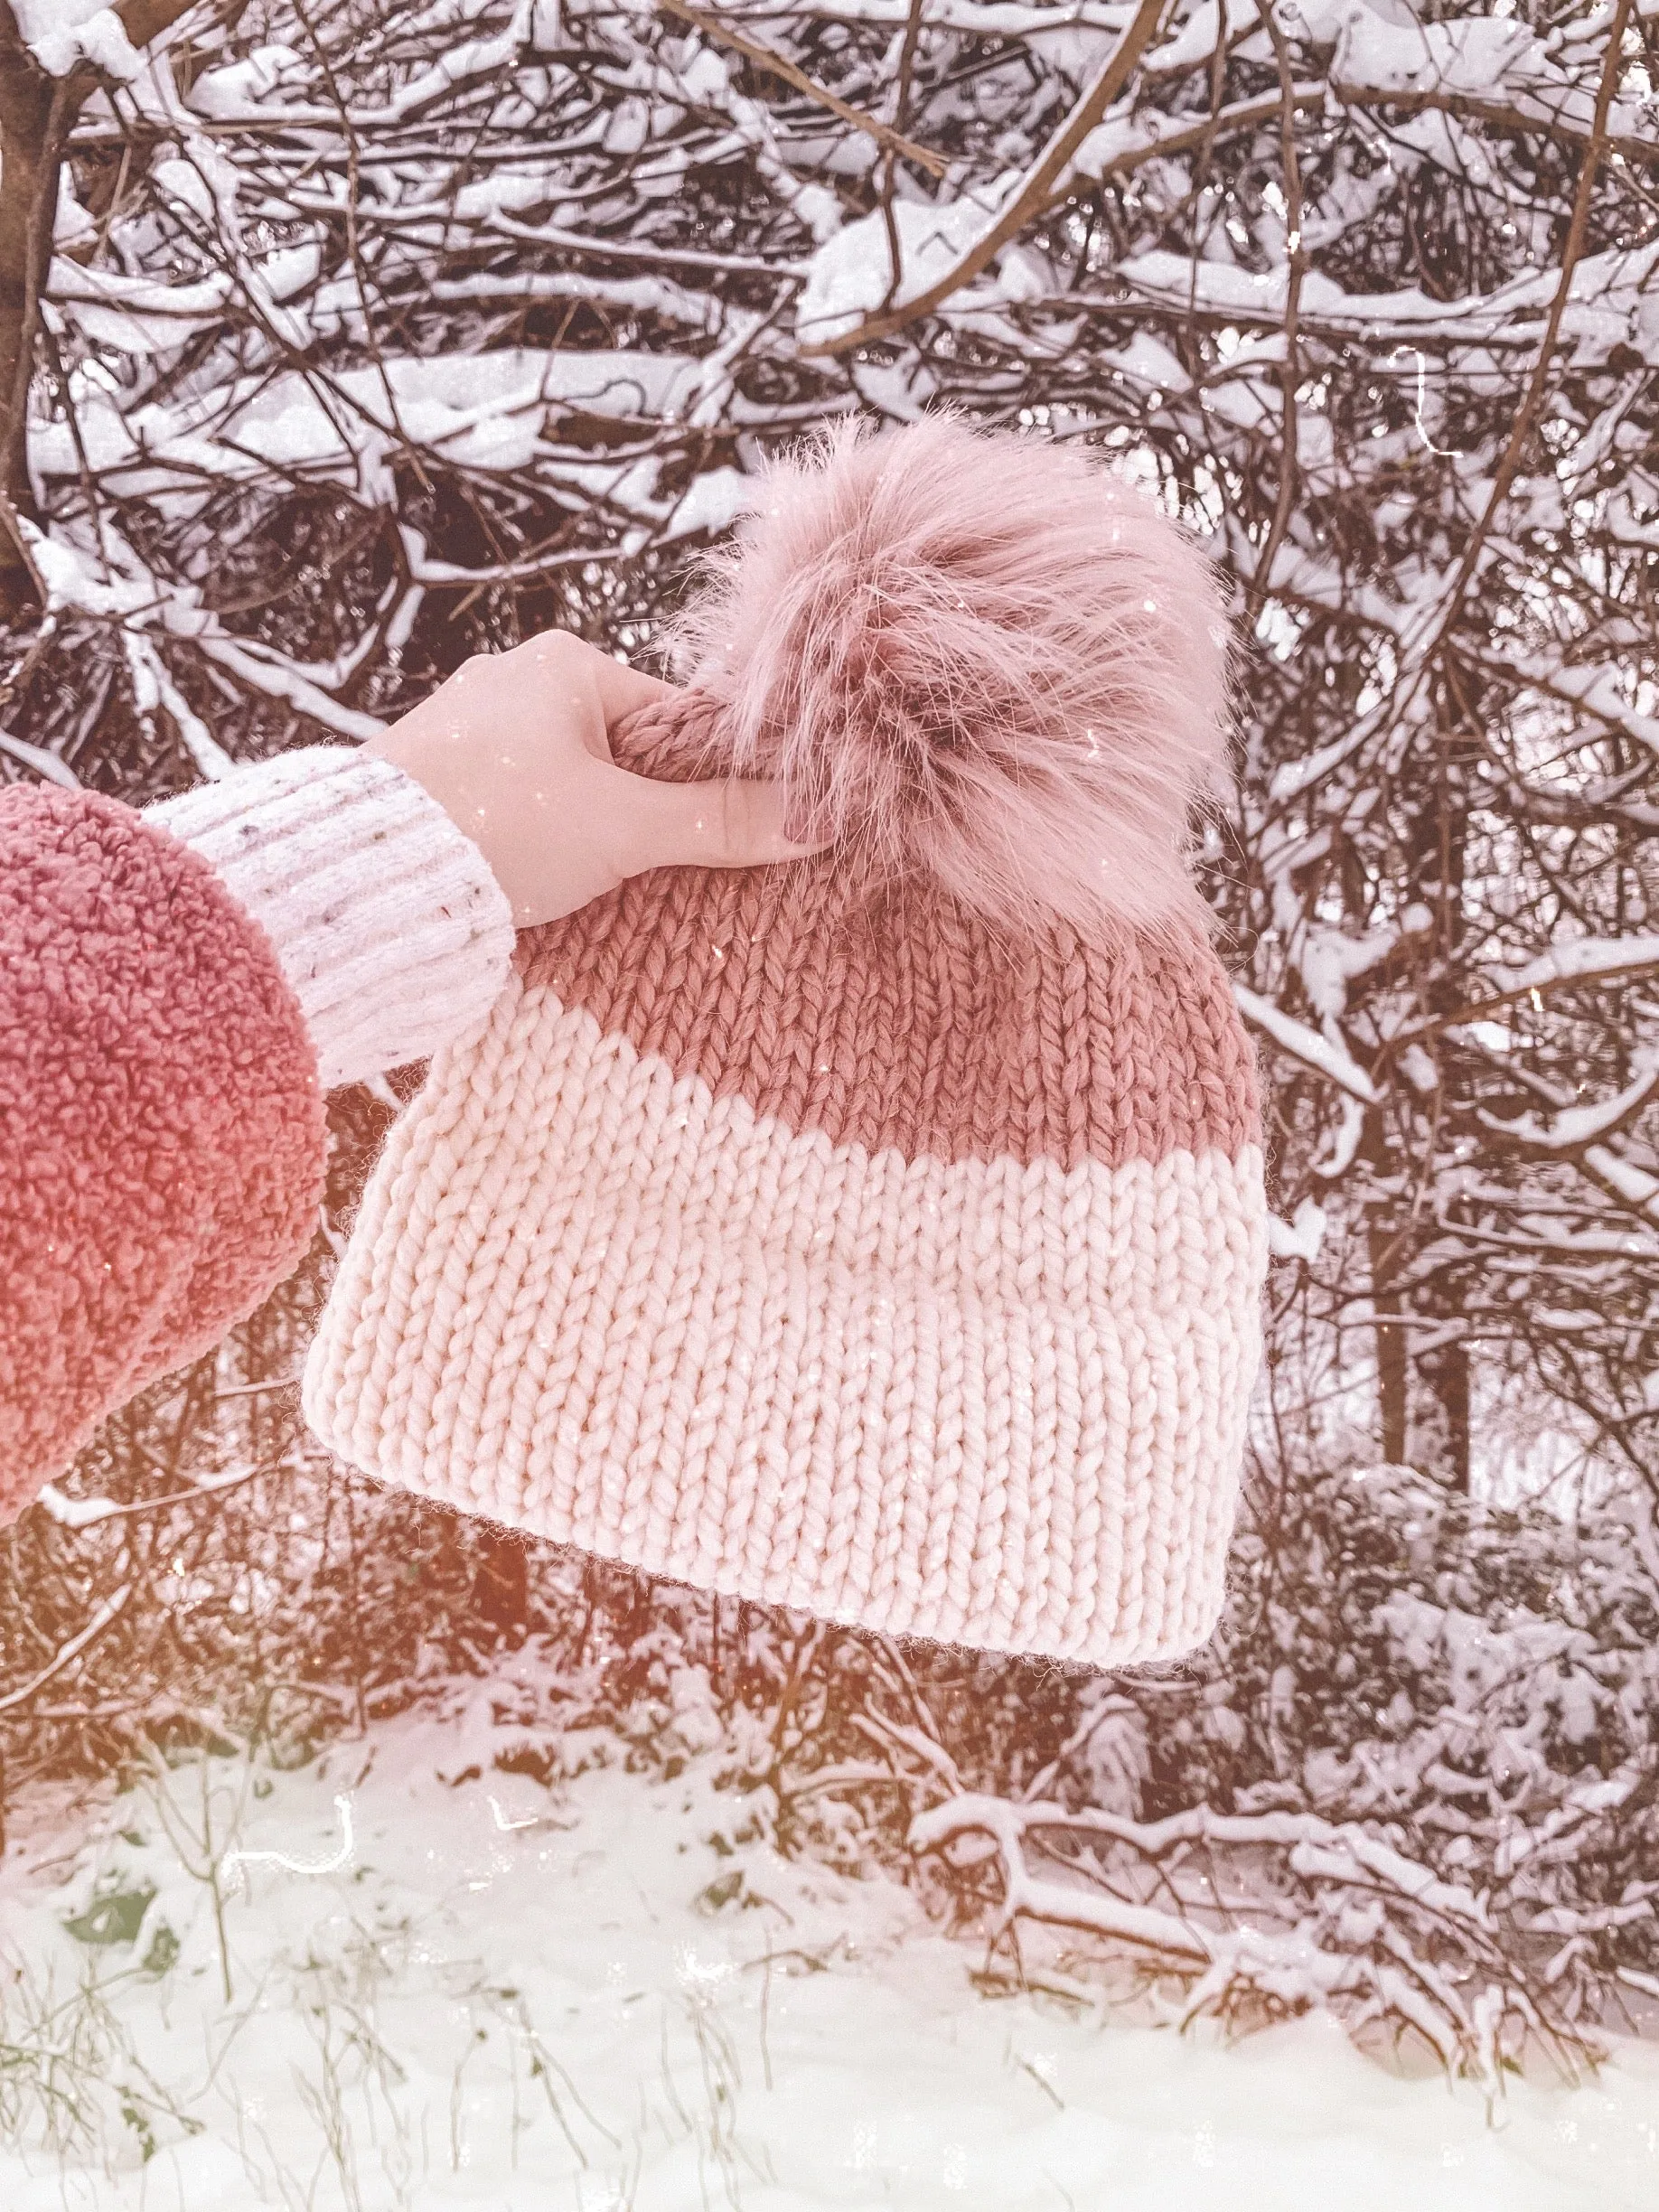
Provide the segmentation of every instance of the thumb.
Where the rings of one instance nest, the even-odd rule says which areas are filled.
[[[831,839],[800,840],[783,835],[784,792],[781,783],[733,778],[685,783],[661,782],[617,769],[614,800],[626,813],[629,830],[623,843],[625,872],[634,875],[657,867],[680,865],[745,867],[811,857],[826,849]]]

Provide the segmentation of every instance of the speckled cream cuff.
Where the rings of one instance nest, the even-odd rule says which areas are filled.
[[[483,1018],[508,976],[515,939],[511,909],[481,852],[420,784],[389,762],[342,745],[295,749],[145,810],[145,816],[202,855],[268,936],[310,1026],[324,1089],[429,1055]]]

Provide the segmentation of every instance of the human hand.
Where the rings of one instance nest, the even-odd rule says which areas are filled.
[[[674,695],[674,688],[631,670],[597,648],[565,633],[548,631],[506,652],[470,659],[429,698],[363,748],[412,774],[482,850],[522,929],[566,916],[633,876],[663,865],[745,867],[810,856],[825,847],[783,837],[782,790],[775,783],[738,779],[673,783],[634,774],[615,765],[607,742],[610,726],[643,705]]]

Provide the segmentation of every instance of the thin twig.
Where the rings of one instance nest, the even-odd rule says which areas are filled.
[[[893,154],[921,166],[936,178],[943,178],[950,165],[947,160],[826,89],[783,55],[736,30],[719,16],[684,0],[656,0],[661,12],[685,22],[732,49],[871,137]]]
[[[864,318],[855,328],[840,336],[800,346],[803,359],[839,355],[888,336],[921,316],[933,313],[982,272],[1027,222],[1041,212],[1050,192],[1070,165],[1083,142],[1122,91],[1140,55],[1160,24],[1170,0],[1141,0],[1135,15],[1122,32],[1112,52],[1053,135],[995,220],[940,278],[911,299]]]
[[[123,1584],[96,1614],[91,1621],[61,1648],[45,1668],[21,1687],[0,1697],[0,1711],[10,1711],[26,1702],[37,1691],[60,1673],[102,1634],[122,1611],[131,1595],[133,1584]]]

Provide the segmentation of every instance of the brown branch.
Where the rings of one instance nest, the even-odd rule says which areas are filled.
[[[1589,1133],[1565,1140],[1525,1119],[1518,1124],[1503,1120],[1483,1108],[1476,1108],[1476,1119],[1498,1147],[1542,1161],[1568,1159],[1578,1163],[1585,1153],[1605,1145],[1610,1138],[1623,1134],[1651,1105],[1655,1083],[1659,1083],[1659,1066],[1653,1066],[1618,1097],[1605,1102],[1609,1117],[1597,1124]],[[1553,1101],[1557,1113],[1572,1111],[1570,1101]]]
[[[198,0],[120,0],[114,10],[131,44],[139,51],[147,46],[198,4]]]
[[[1386,89],[1333,80],[1328,88],[1333,97],[1345,107],[1388,107],[1412,115],[1430,108],[1495,128],[1523,134],[1542,135],[1579,150],[1588,146],[1593,136],[1562,122],[1531,114],[1508,103],[1438,89]],[[1604,149],[1640,166],[1659,161],[1659,139],[1645,140],[1625,134],[1603,134]]]
[[[26,456],[28,395],[33,374],[42,297],[48,277],[62,163],[70,133],[85,101],[100,82],[99,73],[82,60],[62,78],[53,78],[40,64],[25,42],[8,0],[0,0],[0,613],[16,611],[41,585],[20,522],[32,509]],[[115,12],[132,46],[142,49],[183,16],[197,0],[123,0]]]
[[[891,151],[886,156],[881,208],[888,244],[890,281],[878,310],[886,313],[895,305],[903,273],[902,248],[894,207],[895,160]],[[910,0],[900,60],[897,89],[893,109],[896,127],[903,129],[909,118],[915,49],[919,37],[924,0]]]
[[[1437,1036],[1488,1017],[1494,1012],[1535,994],[1591,984],[1611,976],[1624,981],[1659,971],[1659,957],[1596,972],[1539,977],[1532,980],[1496,989],[1476,1000],[1467,1000],[1443,1014],[1435,1015],[1398,1032],[1389,1044],[1390,1054],[1424,1039]]]
[[[133,1591],[131,1582],[122,1585],[103,1606],[88,1625],[65,1643],[44,1668],[19,1688],[0,1698],[0,1712],[10,1711],[24,1703],[40,1689],[65,1669],[105,1631],[123,1609]]]
[[[199,1503],[254,1480],[268,1469],[259,1465],[226,1476],[211,1478],[188,1488],[157,1498],[120,1503],[105,1498],[88,1500],[68,1497],[49,1485],[39,1501],[51,1518],[75,1532],[84,1527],[101,1527],[113,1520],[145,1516],[177,1506]]]
[[[1141,0],[1135,15],[1123,31],[1112,52],[1053,135],[998,218],[942,277],[909,301],[866,318],[840,337],[800,346],[801,357],[810,359],[840,354],[889,335],[939,306],[979,275],[1027,222],[1039,214],[1084,140],[1125,87],[1139,59],[1162,22],[1169,0]]]
[[[8,576],[0,595],[0,611],[10,611],[25,594],[21,578],[33,572],[17,515],[32,509],[26,459],[27,397],[33,373],[39,305],[57,199],[63,88],[35,61],[6,0],[0,0],[0,528],[5,532],[0,559]]]
[[[732,49],[876,141],[888,151],[924,168],[936,178],[943,178],[950,164],[943,157],[922,146],[822,87],[786,57],[737,31],[716,14],[681,0],[656,0],[661,12],[685,22]]]
[[[1659,1227],[1659,1186],[1645,1192],[1632,1193],[1605,1162],[1617,1161],[1626,1171],[1651,1184],[1654,1179],[1630,1163],[1623,1160],[1607,1147],[1591,1145],[1572,1157],[1572,1166],[1592,1185],[1624,1211],[1648,1224]]]
[[[1284,106],[1284,94],[1277,92],[1234,103],[1186,126],[1120,151],[1082,182],[1092,184],[1128,175],[1151,161],[1211,145],[1277,116]],[[1321,82],[1298,85],[1291,98],[1296,111],[1322,108],[1326,87]],[[1079,183],[1067,176],[1057,183],[1038,212],[1046,213],[1059,206],[1079,188]]]
[[[1535,1164],[1570,1166],[1615,1205],[1651,1227],[1659,1226],[1659,1183],[1649,1172],[1617,1151],[1607,1139],[1625,1131],[1652,1103],[1653,1085],[1651,1082],[1632,1086],[1622,1111],[1583,1138],[1563,1142],[1523,1127],[1512,1128],[1482,1109],[1476,1113],[1489,1146]]]
[[[391,432],[415,479],[428,494],[433,491],[431,477],[418,451],[409,440],[402,422],[397,394],[385,362],[371,306],[368,268],[359,238],[357,213],[361,194],[361,159],[358,135],[344,95],[326,52],[301,0],[291,0],[296,14],[307,36],[337,113],[347,149],[347,187],[343,209],[348,253],[362,314],[364,339],[377,374]]]

